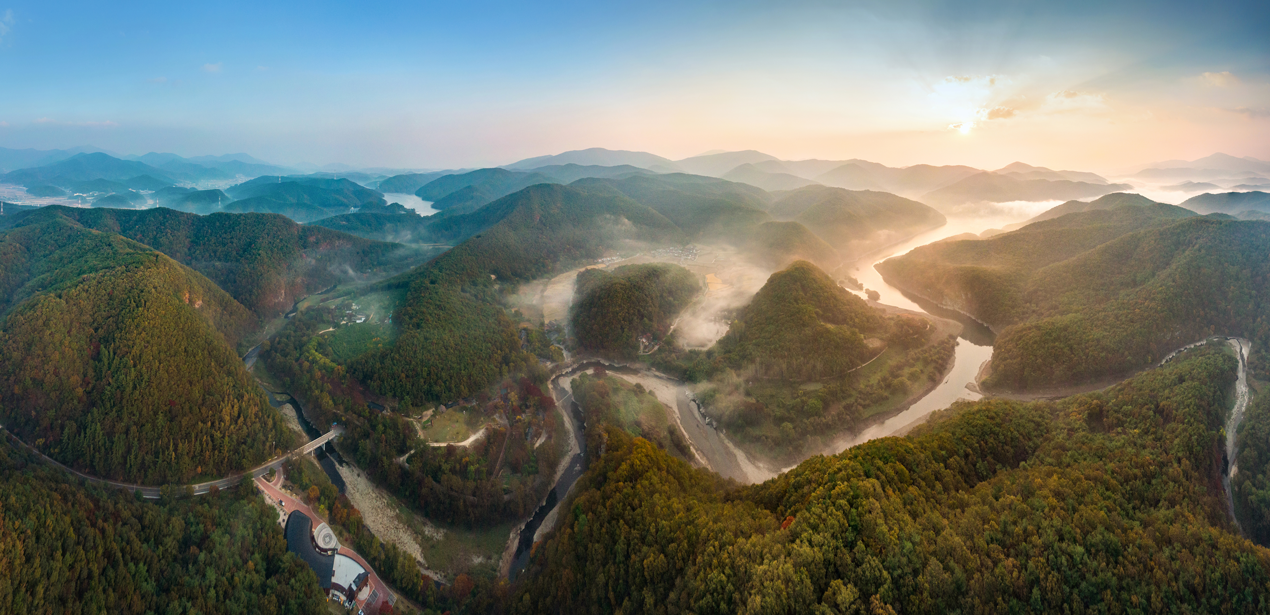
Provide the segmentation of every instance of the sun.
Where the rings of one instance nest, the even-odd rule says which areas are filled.
[[[968,135],[971,131],[974,126],[974,122],[962,122],[957,128],[960,133],[964,135]]]

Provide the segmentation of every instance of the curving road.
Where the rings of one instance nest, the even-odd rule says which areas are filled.
[[[182,491],[189,489],[195,495],[203,495],[208,493],[214,488],[220,490],[236,485],[245,478],[254,478],[264,475],[271,469],[280,468],[288,460],[310,453],[343,433],[343,429],[336,427],[327,433],[292,451],[271,460],[253,469],[217,480],[194,484],[172,485]],[[36,454],[42,460],[78,477],[90,482],[141,493],[143,497],[150,499],[159,499],[161,487],[140,485],[108,480],[88,475],[72,469],[53,459],[27,444],[0,425],[0,429],[20,445]]]

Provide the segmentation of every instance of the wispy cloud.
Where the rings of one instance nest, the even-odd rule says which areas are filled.
[[[1008,119],[1013,117],[1017,114],[1017,110],[1009,107],[999,106],[986,111],[986,119],[990,120],[1003,119]]]
[[[217,62],[219,63],[207,63],[202,66],[202,70],[209,73],[218,73],[222,72],[223,67],[223,63]]]
[[[1229,111],[1246,117],[1250,119],[1270,118],[1270,108],[1257,108],[1239,107],[1241,108],[1230,109]]]
[[[14,15],[12,9],[7,9],[0,17],[0,42],[3,42],[4,38],[10,33],[15,22]]]
[[[1216,87],[1229,87],[1237,85],[1241,83],[1240,79],[1228,71],[1220,72],[1203,72],[1200,77],[1206,85]]]
[[[60,121],[47,117],[41,117],[32,122],[39,125],[77,127],[104,128],[116,127],[120,124],[114,121],[90,121],[74,122]]]
[[[9,127],[9,123],[6,121],[0,121],[0,128],[5,128]]]
[[[167,83],[168,79],[165,77],[156,77],[154,78],[148,79],[148,83],[162,84]]]

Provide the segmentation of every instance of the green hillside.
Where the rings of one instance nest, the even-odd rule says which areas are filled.
[[[1095,197],[1132,188],[1129,184],[1106,184],[1067,180],[1021,179],[998,173],[982,172],[929,192],[920,198],[922,202],[943,206],[949,206],[974,202],[997,202],[1067,200]]]
[[[400,332],[392,347],[365,355],[350,366],[350,373],[379,393],[415,400],[447,400],[470,395],[490,384],[506,368],[525,360],[514,325],[501,308],[500,289],[540,277],[564,267],[598,258],[607,251],[623,248],[628,241],[670,243],[683,239],[671,221],[649,209],[624,197],[553,184],[535,186],[503,198],[481,210],[505,210],[497,223],[426,264],[390,282],[407,290],[405,301],[393,315]]]
[[[431,181],[450,173],[445,171],[438,172],[403,174],[390,177],[379,182],[376,189],[383,193],[414,194],[417,190]]]
[[[144,205],[147,199],[139,194],[131,192],[125,192],[121,193],[115,193],[95,199],[92,203],[92,207],[105,208],[119,208],[126,209],[135,208],[139,205]]]
[[[254,316],[206,278],[152,249],[117,235],[88,230],[61,216],[0,234],[0,402],[5,426],[58,460],[96,476],[152,484],[226,475],[266,460],[291,445],[291,436],[246,371],[234,348],[241,336],[255,327]]]
[[[474,187],[494,196],[489,200],[498,198],[532,185],[543,183],[557,183],[549,177],[532,172],[511,171],[500,168],[487,168],[463,173],[446,175],[433,180],[416,190],[415,194],[424,200],[433,202],[436,209],[445,209],[434,204],[447,196],[466,188]]]
[[[1027,223],[1032,223],[1055,218],[1071,213],[1112,209],[1126,205],[1135,206],[1148,206],[1155,205],[1164,206],[1138,194],[1118,192],[1100,197],[1091,201],[1081,201],[1075,200],[1066,202],[1050,209],[1030,219]]]
[[[737,240],[739,234],[772,218],[765,210],[772,197],[762,190],[748,185],[712,178],[681,174],[635,176],[622,179],[585,179],[577,181],[574,186],[593,190],[604,187],[618,192],[656,211],[672,221],[693,241]]]
[[[0,613],[79,613],[108,612],[124,615],[177,612],[286,614],[322,612],[326,600],[312,570],[289,552],[274,509],[267,505],[250,484],[241,490],[192,500],[158,504],[138,502],[126,491],[84,485],[70,479],[66,473],[43,464],[5,438],[0,443],[0,580]]]
[[[796,221],[768,221],[760,224],[749,232],[744,245],[750,258],[762,266],[774,269],[778,269],[798,260],[807,260],[827,268],[832,268],[841,262],[841,257],[831,246],[801,223]]]
[[[1090,382],[1124,374],[1153,363],[1180,346],[1212,334],[1240,335],[1254,340],[1253,369],[1260,374],[1268,373],[1261,349],[1270,341],[1270,321],[1264,308],[1270,267],[1264,256],[1270,249],[1270,224],[1191,216],[1172,206],[1150,206],[1071,214],[981,241],[950,242],[921,248],[878,267],[892,284],[970,314],[999,330],[987,386],[1020,389]]]
[[[595,268],[583,271],[577,277],[570,323],[580,348],[606,357],[632,359],[641,349],[638,337],[649,335],[658,342],[667,334],[675,318],[703,289],[694,274],[679,266],[667,264],[644,264],[619,267],[610,272]]]
[[[1022,294],[1022,285],[1028,276],[1048,266],[1080,255],[1118,237],[1146,228],[1170,225],[1193,214],[1172,206],[1153,205],[1148,207],[1129,207],[1080,213],[1029,225],[1021,229],[982,240],[947,241],[920,247],[899,258],[890,259],[876,266],[889,283],[946,307],[964,312],[991,326],[1000,328],[1026,318],[1028,300]]]
[[[799,261],[774,274],[740,313],[727,334],[718,343],[718,352],[726,363],[735,367],[754,366],[759,374],[809,380],[842,373],[864,362],[874,353],[864,342],[865,336],[882,330],[886,323],[881,312],[868,306],[863,300],[840,287],[822,271],[807,262]]]
[[[846,259],[920,232],[941,226],[947,222],[943,215],[926,205],[885,192],[853,191],[823,186],[809,186],[801,189],[779,194],[770,207],[771,214],[779,219],[797,221],[826,242]]]
[[[14,171],[0,176],[0,183],[8,183],[30,186],[47,184],[67,188],[77,183],[98,179],[120,182],[141,176],[147,176],[165,182],[168,186],[176,183],[161,170],[141,162],[121,160],[102,153],[82,153],[47,165]]]
[[[93,210],[59,207],[45,207],[15,224],[32,224],[56,217],[66,218],[93,229],[119,234],[152,247],[206,276],[257,315],[267,318],[287,311],[298,298],[326,288],[353,275],[399,270],[410,253],[400,251],[400,246],[367,240],[322,228],[302,226],[282,216],[258,214],[241,215],[219,214],[200,216],[161,208],[137,211],[119,210]]]
[[[1202,214],[1215,213],[1237,214],[1247,211],[1253,211],[1270,212],[1270,193],[1257,191],[1243,192],[1208,193],[1195,196],[1183,202],[1180,206]]]
[[[233,213],[270,213],[281,214],[302,223],[349,212],[361,208],[384,208],[387,204],[381,193],[366,188],[347,179],[335,179],[311,177],[273,177],[265,176],[229,188],[225,192],[236,200],[223,205],[220,210]],[[209,203],[190,210],[196,213],[211,213],[218,210]]]
[[[588,613],[653,610],[701,613],[962,613],[1115,612],[1137,603],[1143,612],[1261,611],[1270,595],[1270,552],[1231,532],[1222,501],[1218,441],[1236,361],[1221,351],[1202,351],[1108,391],[1052,403],[989,401],[957,405],[908,437],[875,440],[831,457],[816,457],[764,484],[742,488],[674,459],[646,441],[608,430],[604,454],[575,486],[556,531],[536,549],[511,602],[513,613]]]

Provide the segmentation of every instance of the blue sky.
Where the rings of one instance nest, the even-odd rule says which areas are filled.
[[[1194,158],[1218,151],[1270,158],[1270,2],[1183,3],[876,2],[348,3],[23,2],[0,1],[0,146],[48,148],[93,145],[125,153],[167,151],[188,155],[246,152],[273,161],[412,167],[453,167],[504,163],[530,156],[592,146],[647,150],[676,159],[714,149],[759,149],[786,158],[869,158],[890,164],[957,163],[991,166],[1018,159],[1055,166],[1109,169],[1165,158]]]

